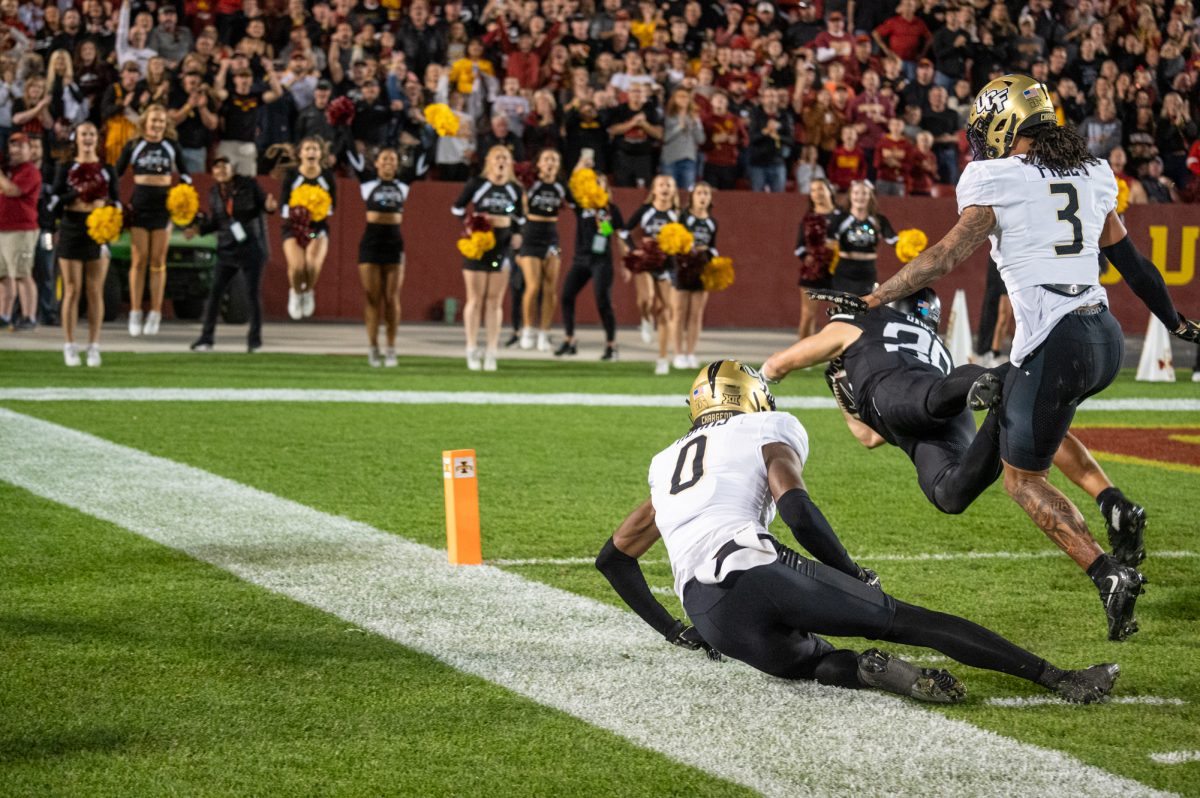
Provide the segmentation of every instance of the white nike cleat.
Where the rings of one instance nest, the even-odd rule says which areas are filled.
[[[145,320],[142,331],[142,335],[149,336],[158,335],[162,316],[160,312],[152,310],[146,314]]]
[[[138,337],[142,335],[143,319],[143,314],[141,310],[131,310],[128,321],[128,332],[131,337]]]
[[[534,332],[532,328],[525,327],[520,330],[519,346],[523,350],[529,350],[533,348],[535,343]]]
[[[315,289],[310,289],[302,293],[301,297],[302,315],[306,318],[313,316],[315,309]]]
[[[303,308],[301,298],[301,294],[293,289],[289,289],[288,296],[287,312],[289,317],[293,320],[300,320],[303,316]]]
[[[542,331],[537,332],[537,341],[536,348],[538,351],[545,352],[551,351],[551,344],[548,332]]]
[[[63,348],[64,363],[68,367],[77,367],[81,365],[81,361],[79,355],[77,347],[74,343],[66,343]]]
[[[665,375],[669,375],[670,371],[670,361],[666,358],[658,358],[656,362],[655,370],[654,374],[660,376]]]
[[[653,322],[649,319],[643,318],[640,323],[640,328],[639,330],[641,338],[644,343],[649,344],[653,342],[654,326]]]
[[[671,366],[677,370],[681,370],[689,368],[687,356],[682,354],[677,354],[673,359]]]
[[[391,368],[398,366],[398,361],[396,351],[393,349],[388,349],[385,351],[384,362],[384,367]]]
[[[687,356],[687,367],[691,369],[699,368],[699,362],[697,356],[693,353],[688,355]]]
[[[481,357],[478,349],[471,348],[467,348],[466,353],[466,360],[467,366],[470,371],[480,371],[482,367]]]
[[[99,345],[95,343],[89,345],[86,357],[86,365],[91,368],[97,368],[101,366],[101,355]]]
[[[489,351],[485,353],[483,364],[483,371],[488,372],[493,372],[497,371],[498,367],[496,355],[495,351]]]
[[[372,368],[378,368],[382,366],[382,362],[379,349],[376,347],[370,347],[368,351],[368,365]]]

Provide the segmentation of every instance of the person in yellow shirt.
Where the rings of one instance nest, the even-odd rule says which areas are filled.
[[[465,95],[473,92],[477,73],[495,78],[495,66],[484,57],[484,49],[482,43],[477,39],[473,39],[468,42],[466,56],[454,62],[451,68],[449,78],[456,90]]]

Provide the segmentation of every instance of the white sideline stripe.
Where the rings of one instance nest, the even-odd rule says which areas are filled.
[[[1056,558],[1063,555],[1057,551],[1021,552],[998,552],[921,553],[915,554],[866,554],[855,558],[864,562],[912,562],[998,559],[1013,560]],[[572,558],[535,558],[497,559],[487,560],[488,564],[499,567],[593,565],[595,557],[574,557]],[[1182,550],[1178,551],[1151,551],[1148,556],[1153,558],[1174,559],[1200,557],[1200,553],[1191,551]],[[666,565],[668,560],[649,558],[645,558],[640,561],[642,565]]]
[[[1163,795],[1144,785],[1106,772],[1058,752],[1022,743],[941,715],[894,696],[771,679],[735,663],[721,664],[665,644],[632,613],[488,566],[457,568],[447,565],[445,553],[344,518],[333,516],[216,475],[0,408],[0,479],[218,566],[251,583],[323,610],[542,704],[567,713],[676,760],[774,797],[852,794],[1134,796]]]
[[[1149,754],[1149,758],[1156,763],[1169,765],[1180,764],[1191,762],[1200,762],[1200,751],[1194,750],[1189,751],[1183,751],[1156,753]]]
[[[1013,697],[995,697],[987,699],[987,704],[994,706],[1013,708],[1023,708],[1053,705],[1072,706],[1057,696],[1045,696]],[[1181,706],[1187,703],[1184,699],[1169,697],[1143,696],[1116,696],[1109,699],[1109,704],[1131,705]]]
[[[567,393],[526,393],[455,391],[393,391],[292,389],[179,388],[0,388],[0,400],[21,401],[270,402],[349,403],[384,404],[516,405],[681,408],[686,403],[682,394],[660,395]],[[1125,398],[1121,399],[1091,399],[1080,405],[1078,411],[1162,411],[1173,412],[1200,411],[1200,399]],[[837,405],[830,396],[777,397],[780,409],[799,410],[836,409]]]

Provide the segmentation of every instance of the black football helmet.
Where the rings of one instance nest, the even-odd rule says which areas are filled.
[[[936,331],[941,319],[941,302],[933,288],[926,287],[906,297],[897,300],[889,304],[892,308],[915,317]]]

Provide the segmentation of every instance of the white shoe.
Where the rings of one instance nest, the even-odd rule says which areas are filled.
[[[699,368],[699,361],[695,353],[687,355],[687,367],[691,369]]]
[[[300,320],[303,316],[302,304],[301,299],[301,294],[293,289],[289,289],[288,296],[287,312],[289,317],[293,320]]]
[[[137,337],[142,334],[143,320],[143,313],[139,310],[131,310],[128,321],[128,332],[131,337]]]
[[[1200,370],[1195,370],[1192,375],[1192,382],[1196,383],[1200,383]]]
[[[301,295],[302,316],[306,318],[311,317],[315,311],[315,290],[311,289]]]
[[[394,349],[387,349],[385,353],[384,362],[384,366],[389,368],[396,367],[398,364],[397,355]]]
[[[551,344],[549,334],[544,331],[539,331],[537,334],[537,342],[536,347],[538,351],[547,352],[551,350]]]
[[[87,366],[91,368],[96,368],[101,366],[101,358],[100,349],[98,344],[90,344],[87,350],[86,361]]]
[[[520,332],[519,345],[522,350],[529,350],[533,348],[535,343],[534,330],[528,327],[523,327]]]
[[[672,361],[672,367],[679,370],[687,369],[689,366],[687,356],[682,354],[677,354]]]
[[[146,315],[142,331],[143,335],[149,336],[158,335],[162,316],[160,312],[150,311]]]
[[[656,361],[655,374],[661,376],[670,374],[670,361],[666,358],[658,358]]]
[[[483,371],[488,372],[496,372],[498,367],[495,351],[489,351],[485,353],[483,364]]]
[[[77,347],[74,343],[66,343],[63,348],[64,362],[67,367],[77,367],[81,365],[81,361],[79,355]]]
[[[641,338],[644,343],[649,344],[653,342],[654,326],[653,322],[649,319],[642,318],[640,325],[640,332]]]
[[[373,368],[378,368],[382,365],[382,361],[380,357],[380,353],[378,347],[370,347],[368,351],[368,365]]]
[[[466,349],[466,360],[467,366],[470,371],[481,371],[482,365],[479,350],[470,348]]]

